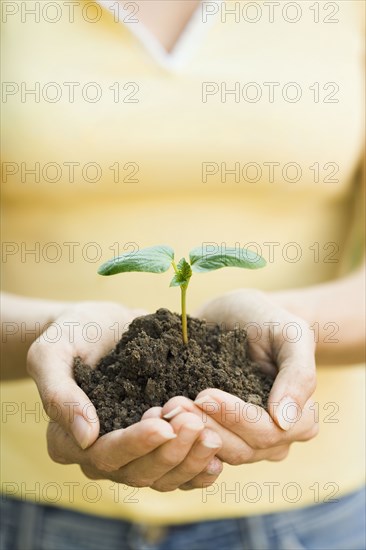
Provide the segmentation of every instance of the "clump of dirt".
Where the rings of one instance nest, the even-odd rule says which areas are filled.
[[[145,411],[154,406],[161,406],[172,397],[179,395],[194,399],[200,391],[210,387],[218,388],[235,395],[246,401],[266,408],[268,396],[274,380],[264,373],[248,357],[246,332],[242,329],[224,332],[218,325],[208,324],[204,321],[188,317],[189,342],[187,346],[183,344],[181,334],[181,317],[165,309],[159,309],[156,313],[137,318],[133,321],[116,346],[109,354],[103,357],[94,369],[82,362],[80,358],[74,358],[74,374],[76,382],[88,396],[96,408],[100,422],[100,435],[138,422]]]

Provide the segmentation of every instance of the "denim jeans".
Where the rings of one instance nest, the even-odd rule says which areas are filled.
[[[4,499],[1,503],[1,525],[0,546],[1,550],[217,550],[353,550],[365,550],[365,490],[359,490],[336,501],[287,512],[215,521],[208,521],[172,526],[165,528],[151,528],[123,521],[88,515],[57,507],[40,505],[13,499]]]

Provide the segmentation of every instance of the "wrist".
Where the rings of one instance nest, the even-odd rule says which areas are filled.
[[[267,293],[268,297],[278,306],[301,318],[311,325],[316,321],[317,315],[313,297],[308,289],[300,289],[298,290],[290,290],[272,291]]]
[[[1,295],[2,318],[1,331],[1,342],[2,378],[7,379],[21,378],[26,376],[26,359],[29,348],[32,344],[40,335],[57,317],[69,304],[65,302],[60,302],[23,297],[4,292]]]

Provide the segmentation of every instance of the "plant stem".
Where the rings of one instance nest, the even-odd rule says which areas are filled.
[[[188,284],[188,283],[185,285],[181,285],[181,303],[182,325],[182,334],[183,342],[186,346],[188,343],[188,337],[187,324],[186,303],[186,292]]]

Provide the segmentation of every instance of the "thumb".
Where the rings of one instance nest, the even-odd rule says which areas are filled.
[[[53,344],[35,341],[29,350],[27,360],[27,370],[36,383],[44,408],[51,421],[56,422],[71,436],[82,449],[86,449],[98,438],[100,426],[96,410],[88,397],[76,383],[72,376],[73,358],[73,353],[70,347],[61,343]]]
[[[303,325],[300,341],[294,342],[283,342],[277,355],[278,373],[271,390],[268,402],[268,409],[270,414],[277,424],[285,431],[289,430],[301,417],[303,408],[305,404],[315,391],[316,383],[316,368],[315,361],[314,344],[310,330],[307,326]]]

